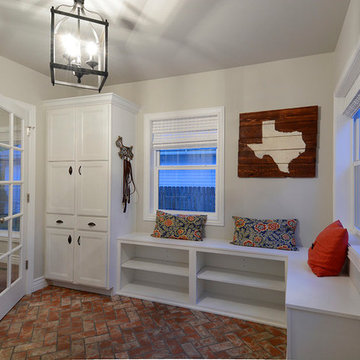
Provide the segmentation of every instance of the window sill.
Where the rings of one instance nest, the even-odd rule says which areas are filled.
[[[348,257],[354,266],[360,271],[360,232],[356,228],[352,228],[349,232],[349,240]]]
[[[353,227],[353,228],[349,230],[349,244],[352,246],[356,246],[356,245],[360,246],[360,231]]]

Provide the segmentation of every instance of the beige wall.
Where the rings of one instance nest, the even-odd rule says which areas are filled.
[[[225,105],[225,227],[207,226],[207,236],[230,240],[233,232],[232,215],[262,218],[286,218],[295,217],[299,219],[299,228],[298,237],[302,245],[309,246],[318,232],[330,222],[332,217],[332,95],[334,86],[333,77],[334,54],[323,54],[315,56],[286,60],[230,69],[105,87],[104,92],[114,92],[140,105],[141,109],[137,122],[136,168],[136,180],[139,196],[137,207],[137,230],[151,233],[154,223],[143,221],[143,114],[149,112],[159,112]],[[244,112],[303,106],[320,105],[317,177],[310,179],[249,179],[237,177],[237,149],[239,121],[239,113]]]
[[[45,200],[45,124],[42,112],[40,107],[42,100],[49,99],[73,96],[78,95],[76,91],[70,88],[58,86],[53,87],[50,82],[50,78],[30,69],[0,56],[0,94],[4,96],[31,104],[37,106],[36,125],[36,197],[35,250],[34,278],[43,275],[44,253],[44,222]]]
[[[303,245],[309,245],[317,233],[331,220],[332,206],[332,121],[333,63],[334,57],[332,53],[315,56],[190,75],[106,87],[102,92],[114,92],[140,105],[142,109],[138,118],[136,156],[136,178],[139,194],[137,206],[137,231],[151,232],[154,223],[142,221],[142,212],[143,114],[147,112],[155,112],[177,110],[224,105],[226,114],[225,147],[225,227],[207,226],[207,235],[228,240],[232,237],[232,215],[239,215],[257,217],[297,217],[300,221],[298,237]],[[301,106],[318,105],[322,108],[319,125],[318,176],[313,179],[241,179],[237,177],[237,163],[238,117],[240,112]],[[1,73],[0,94],[37,106],[36,189],[35,277],[43,275],[44,251],[45,172],[45,125],[40,106],[41,102],[46,99],[66,97],[80,95],[76,90],[62,86],[52,87],[49,78],[0,56],[0,69],[7,69]]]

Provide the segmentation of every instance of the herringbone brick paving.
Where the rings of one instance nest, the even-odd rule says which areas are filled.
[[[50,286],[22,299],[0,322],[0,359],[43,359],[121,358],[286,358],[286,330],[269,326],[193,310],[125,297],[111,297]]]

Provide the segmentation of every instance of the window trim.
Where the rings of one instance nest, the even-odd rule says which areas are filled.
[[[360,229],[356,225],[356,218],[357,212],[356,195],[357,197],[356,190],[356,168],[360,166],[359,156],[360,144],[360,138],[359,134],[360,128],[360,121],[359,117],[356,118],[352,117],[353,126],[352,127],[352,135],[353,133],[352,140],[353,140],[352,145],[352,172],[351,176],[352,180],[352,202],[351,206],[352,216],[352,228],[355,233],[360,234]],[[355,112],[354,116],[357,114]]]
[[[202,116],[212,116],[216,115],[219,123],[217,148],[216,197],[216,208],[215,213],[208,213],[207,225],[224,226],[224,163],[225,159],[224,154],[224,105],[218,107],[204,108],[181,111],[170,112],[152,113],[144,114],[144,198],[143,217],[145,221],[155,221],[156,215],[156,202],[158,185],[154,173],[157,164],[156,159],[156,150],[151,149],[152,139],[152,122],[157,120],[168,119],[174,119],[188,117],[194,118]],[[189,214],[204,214],[204,212],[182,211],[180,213]],[[166,210],[166,212],[173,213],[179,213],[179,211]],[[196,168],[196,166],[191,168]]]

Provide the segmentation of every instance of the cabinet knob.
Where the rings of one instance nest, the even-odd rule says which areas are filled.
[[[89,221],[88,226],[93,227],[97,225],[93,222],[90,222]]]
[[[80,246],[80,235],[77,240],[78,245]]]
[[[81,173],[81,168],[82,166],[80,164],[78,171],[79,175],[83,175]]]
[[[71,244],[72,240],[72,238],[70,234],[68,237],[68,243]]]
[[[69,173],[71,176],[73,171],[72,166],[70,166],[68,172],[69,170]]]
[[[63,221],[59,219],[59,220],[56,221],[57,224],[62,224],[63,222]]]

